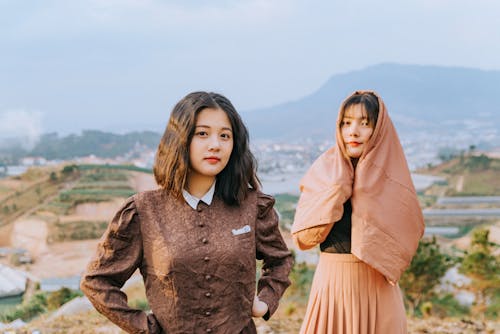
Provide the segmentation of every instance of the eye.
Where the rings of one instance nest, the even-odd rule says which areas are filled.
[[[222,133],[220,136],[224,139],[229,139],[231,138],[231,134],[229,133]]]
[[[344,120],[341,122],[341,126],[350,125],[351,122],[348,120]]]
[[[206,131],[202,130],[195,132],[195,135],[201,137],[205,137],[209,134]]]

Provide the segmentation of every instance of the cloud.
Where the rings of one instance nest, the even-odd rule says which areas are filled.
[[[14,140],[22,145],[23,148],[30,149],[36,144],[42,132],[42,113],[37,111],[13,110],[8,110],[0,114],[0,146],[4,146],[6,142],[11,142]]]
[[[123,20],[139,22],[147,27],[156,26],[166,27],[193,24],[200,27],[208,23],[220,26],[250,24],[255,27],[255,23],[267,22],[272,23],[272,19],[286,15],[295,7],[294,2],[282,0],[272,1],[263,0],[213,1],[202,3],[195,1],[191,2],[187,1],[137,1],[131,0],[125,1],[107,0],[109,1],[94,0],[88,12],[91,17],[105,21],[117,23],[121,25]]]
[[[4,30],[0,35],[10,40],[22,39],[28,41],[44,39],[70,39],[76,36],[87,35],[104,32],[108,34],[121,33],[145,34],[170,33],[177,35],[202,28],[234,31],[269,28],[275,25],[277,21],[291,16],[297,9],[296,1],[290,2],[283,0],[270,1],[256,0],[224,1],[220,0],[203,3],[195,1],[123,0],[105,0],[67,1],[51,0],[37,6],[29,6],[22,4],[10,4],[8,8],[3,8],[17,19],[10,18],[0,13],[0,19],[6,19]]]
[[[314,92],[333,75],[387,62],[430,65],[461,66],[484,69],[500,69],[500,43],[492,42],[500,39],[500,21],[495,17],[500,9],[500,1],[496,0],[390,0],[374,3],[368,0],[337,1],[275,0],[214,0],[210,1],[188,0],[49,0],[29,2],[0,0],[0,43],[3,47],[0,60],[0,99],[3,109],[16,107],[41,108],[46,112],[44,127],[50,131],[76,131],[80,128],[103,127],[121,120],[149,120],[156,125],[156,117],[163,121],[165,110],[188,92],[197,89],[218,91],[228,96],[239,109],[248,110],[283,103]],[[83,121],[73,122],[66,120],[68,112],[78,116]],[[112,121],[104,121],[108,114]]]

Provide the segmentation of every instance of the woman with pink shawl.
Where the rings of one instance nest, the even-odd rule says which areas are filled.
[[[376,93],[369,91],[357,91],[348,97],[341,105],[336,127],[336,144],[324,153],[314,162],[301,181],[300,187],[301,195],[297,206],[292,232],[295,244],[301,249],[309,249],[319,244],[321,251],[310,293],[307,309],[300,333],[315,334],[392,334],[407,333],[405,311],[401,292],[397,283],[401,275],[410,263],[424,230],[423,217],[400,141],[382,100]]]

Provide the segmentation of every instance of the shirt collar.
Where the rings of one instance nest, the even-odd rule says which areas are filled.
[[[212,186],[210,188],[205,195],[204,195],[200,198],[198,198],[190,194],[187,190],[183,189],[182,192],[183,196],[185,200],[192,208],[196,210],[198,205],[201,200],[209,206],[212,202],[215,190],[215,183],[217,182],[213,182]]]

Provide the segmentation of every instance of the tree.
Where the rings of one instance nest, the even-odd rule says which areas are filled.
[[[497,256],[493,255],[493,248],[498,246],[489,241],[489,230],[482,228],[474,230],[469,248],[466,252],[458,271],[468,276],[472,281],[463,287],[474,294],[475,298],[472,308],[473,312],[483,318],[488,308],[489,300],[499,294],[500,286],[500,260]]]
[[[461,153],[458,149],[451,147],[442,147],[444,148],[440,148],[438,152],[438,157],[442,162],[446,162],[451,160],[459,156]]]
[[[423,239],[420,242],[415,255],[412,260],[410,265],[401,278],[399,284],[403,291],[410,315],[414,315],[416,309],[420,307],[423,302],[430,300],[434,293],[434,288],[440,281],[448,269],[452,266],[454,262],[451,257],[441,252],[436,240],[435,235],[431,240]]]

